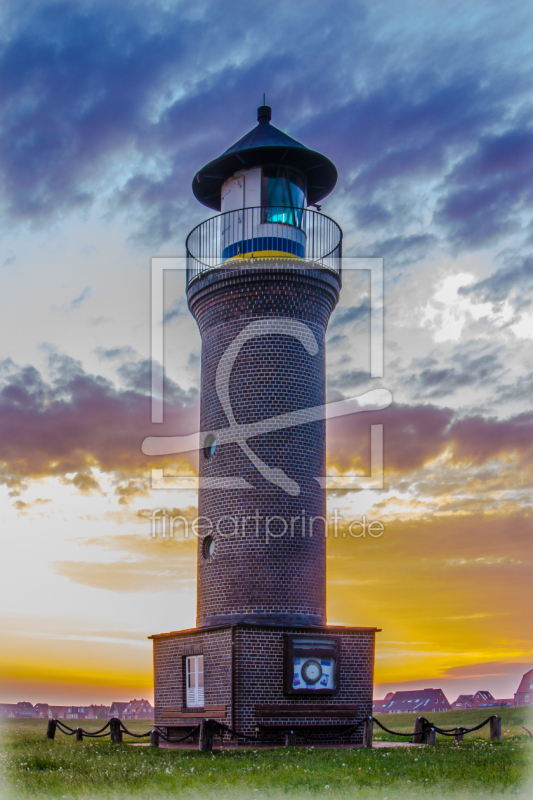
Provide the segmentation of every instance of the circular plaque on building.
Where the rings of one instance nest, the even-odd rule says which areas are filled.
[[[308,684],[312,685],[317,683],[322,676],[323,672],[320,663],[315,659],[309,659],[302,665],[301,672],[303,680]]]

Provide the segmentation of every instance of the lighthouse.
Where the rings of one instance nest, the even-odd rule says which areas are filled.
[[[243,735],[268,741],[289,725],[295,742],[357,743],[363,735],[353,725],[371,713],[375,629],[326,625],[326,566],[327,514],[324,484],[325,466],[325,334],[341,290],[342,231],[335,221],[320,212],[319,202],[335,188],[338,170],[327,157],[305,146],[272,125],[270,106],[259,106],[257,125],[224,153],[196,172],[192,186],[196,199],[218,213],[195,228],[187,238],[187,301],[202,339],[200,414],[197,579],[197,623],[194,629],[153,635],[156,722],[171,736],[184,734],[208,716]]]

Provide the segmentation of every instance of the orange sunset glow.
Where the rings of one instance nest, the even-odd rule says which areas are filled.
[[[187,234],[212,213],[194,198],[191,187],[197,171],[249,131],[264,91],[280,129],[333,160],[340,180],[313,212],[333,218],[343,230],[342,290],[326,336],[327,403],[352,399],[377,388],[391,392],[388,408],[348,414],[327,421],[327,476],[371,475],[371,425],[383,425],[382,486],[328,489],[327,608],[329,624],[377,627],[374,697],[394,689],[441,687],[452,703],[460,693],[490,690],[495,698],[512,698],[522,674],[533,667],[533,411],[533,213],[533,129],[525,114],[531,100],[522,60],[530,45],[509,46],[499,22],[487,20],[483,36],[465,9],[454,19],[435,6],[430,20],[422,6],[407,19],[374,3],[356,20],[347,3],[331,14],[318,4],[305,16],[280,5],[284,36],[273,19],[241,30],[241,19],[205,21],[203,10],[124,7],[114,22],[90,21],[99,8],[69,9],[53,30],[32,4],[5,28],[10,44],[4,57],[5,126],[0,133],[2,251],[0,255],[0,518],[2,532],[0,702],[87,704],[153,697],[151,635],[196,625],[196,536],[179,523],[171,537],[152,517],[197,517],[198,454],[151,456],[141,450],[145,438],[194,434],[199,431],[201,338],[186,300],[185,245]],[[371,377],[372,287],[369,268],[352,268],[351,258],[384,259],[383,376]],[[156,309],[152,257],[174,258],[180,267],[164,269],[162,307]],[[455,47],[467,28],[475,33],[476,49]],[[378,521],[380,536],[350,523]],[[226,43],[237,36],[244,42],[238,58]],[[305,48],[286,35],[298,25]],[[161,395],[151,372],[165,374]],[[163,422],[152,421],[155,407],[163,409]]]

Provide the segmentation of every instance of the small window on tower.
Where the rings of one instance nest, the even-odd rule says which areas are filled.
[[[204,538],[202,549],[204,557],[205,559],[209,559],[214,555],[216,546],[214,538],[209,535]]]
[[[210,459],[215,453],[217,441],[216,443],[216,437],[212,434],[207,434],[204,441],[204,454],[205,458]]]
[[[204,703],[204,670],[203,655],[194,655],[186,658],[186,701],[187,707],[203,707]]]

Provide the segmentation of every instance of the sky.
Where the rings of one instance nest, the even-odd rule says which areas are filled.
[[[451,701],[460,693],[488,689],[497,697],[511,697],[523,673],[533,666],[532,621],[533,321],[533,161],[531,4],[524,2],[299,2],[54,2],[17,0],[0,8],[0,520],[2,540],[0,702],[90,703],[152,696],[151,634],[195,625],[196,547],[194,539],[151,537],[150,514],[161,507],[195,517],[195,489],[152,488],[151,468],[195,477],[195,458],[151,459],[140,451],[145,436],[191,433],[198,424],[200,336],[186,307],[183,272],[169,272],[165,277],[164,424],[151,423],[151,256],[184,256],[186,234],[212,213],[195,201],[190,186],[196,171],[252,129],[264,91],[273,111],[272,124],[335,161],[340,181],[321,209],[343,227],[345,256],[385,258],[385,369],[383,378],[370,378],[369,280],[365,273],[346,274],[340,301],[328,327],[327,399],[341,400],[378,387],[391,390],[390,408],[328,422],[328,470],[333,476],[369,470],[369,423],[384,425],[384,489],[328,491],[328,512],[383,522],[382,537],[327,538],[328,622],[377,627],[375,697],[392,689],[442,687]]]

